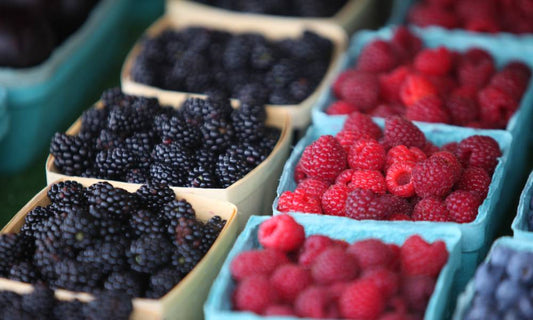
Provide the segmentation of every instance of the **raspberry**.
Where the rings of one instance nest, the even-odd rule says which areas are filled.
[[[411,122],[401,117],[393,117],[386,119],[385,123],[384,138],[385,142],[389,147],[393,147],[399,145],[404,145],[407,147],[412,147],[423,148],[426,142],[426,139],[422,131]]]
[[[331,115],[345,115],[357,111],[357,108],[353,105],[347,102],[342,100],[338,100],[329,105],[326,110],[326,114]]]
[[[411,162],[415,163],[426,159],[425,153],[421,150],[415,147],[408,148],[404,145],[398,145],[393,147],[387,152],[385,168],[387,169],[394,164],[398,162]]]
[[[298,262],[300,265],[309,266],[313,263],[316,257],[326,249],[334,245],[334,241],[330,238],[325,236],[319,235],[311,235],[305,239],[304,243],[301,248],[299,254],[298,258]]]
[[[428,96],[437,95],[438,91],[436,87],[425,77],[421,75],[411,74],[407,76],[400,89],[400,96],[403,103],[407,106],[411,106],[421,99]]]
[[[405,112],[405,107],[400,103],[392,103],[390,104],[379,104],[376,108],[371,111],[370,115],[374,117],[378,117],[385,118],[393,116],[403,115]]]
[[[380,75],[379,77],[380,87],[380,94],[383,100],[387,101],[385,102],[396,103],[401,102],[399,93],[402,84],[409,73],[410,69],[406,66],[399,66],[393,70],[389,73]]]
[[[343,130],[350,131],[354,131],[359,132],[363,134],[366,134],[376,139],[378,139],[382,136],[382,132],[379,126],[373,122],[373,120],[367,115],[358,112],[354,112],[347,118],[343,126]]]
[[[313,213],[322,214],[322,211],[320,203],[320,198],[315,197],[303,192],[298,193],[289,191],[285,191],[280,195],[278,203],[278,210],[281,212],[296,212]]]
[[[481,16],[471,17],[465,20],[464,29],[474,32],[479,32],[496,33],[502,30],[501,29],[498,23],[494,17],[479,15]]]
[[[252,275],[240,282],[233,293],[233,301],[234,309],[244,311],[251,311],[260,314],[270,305],[271,305],[277,301],[277,296],[275,290],[270,283],[268,278],[263,275]]]
[[[408,310],[408,306],[406,301],[404,297],[400,295],[402,294],[401,291],[398,295],[391,297],[388,301],[387,306],[387,310],[401,314],[407,316]],[[402,289],[403,285],[402,280],[400,284],[400,289]],[[410,316],[406,319],[411,320]]]
[[[454,96],[458,96],[463,97],[469,99],[476,100],[478,91],[479,89],[473,86],[463,85],[464,86],[460,86],[453,90],[451,94]]]
[[[414,195],[415,191],[412,179],[412,171],[415,166],[415,162],[396,162],[387,169],[386,180],[387,190],[391,193],[397,196],[404,197],[410,197]]]
[[[410,216],[413,208],[409,202],[404,198],[391,194],[385,194],[381,196],[381,200],[386,207],[389,217],[390,221],[390,215],[398,214]]]
[[[498,143],[493,138],[486,136],[475,135],[462,140],[459,144],[457,150],[457,155],[464,167],[480,167],[487,171],[491,176],[498,162],[498,158],[502,155]]]
[[[443,10],[437,7],[424,4],[417,4],[412,7],[409,13],[408,18],[409,23],[422,27],[426,27],[434,25],[442,27],[447,29],[451,29],[455,28],[459,26],[459,22],[457,18],[451,11]]]
[[[430,196],[423,199],[416,204],[413,210],[412,219],[416,221],[428,221],[443,222],[450,221],[449,213],[444,202],[439,198],[434,196]]]
[[[362,280],[368,280],[373,282],[380,290],[386,298],[390,297],[394,295],[398,292],[400,284],[400,279],[398,274],[384,267],[378,267],[368,269],[364,271],[361,277]]]
[[[348,185],[349,190],[359,189],[357,188],[363,189],[370,190],[377,194],[385,194],[387,189],[385,179],[380,171],[374,170],[357,170],[353,172],[351,181]]]
[[[494,63],[491,56],[483,49],[474,48],[467,51],[461,58],[457,68],[458,82],[464,86],[474,87],[479,89],[485,86],[488,82],[495,70]]]
[[[321,200],[323,213],[327,215],[345,216],[345,206],[346,200],[348,196],[349,188],[345,185],[339,184],[335,184],[330,186],[322,196]]]
[[[453,63],[453,57],[451,53],[447,48],[443,47],[440,47],[432,49],[424,49],[418,53],[414,60],[414,65],[415,69],[423,73],[430,75],[445,75],[449,73],[452,67]]]
[[[347,69],[349,70],[344,71],[338,76],[333,85],[333,92],[336,97],[339,98],[341,97],[341,89],[343,86],[346,79],[353,77],[353,75],[359,73],[358,71],[351,69]]]
[[[519,74],[523,79],[527,81],[527,79],[531,77],[531,69],[524,63],[520,61],[512,61],[505,65],[502,71],[508,71]]]
[[[455,142],[451,142],[442,146],[441,150],[449,152],[455,155],[457,154],[458,147],[459,143]]]
[[[332,314],[332,305],[330,305],[330,298],[326,288],[314,286],[311,286],[302,292],[297,298],[294,306],[296,313],[299,317],[314,318],[338,318]]]
[[[491,178],[485,170],[481,168],[477,167],[468,167],[463,173],[456,185],[456,189],[459,190],[470,191],[468,192],[476,193],[482,200],[486,198],[491,182]]]
[[[527,78],[525,78],[520,74],[516,72],[509,70],[505,70],[505,69],[495,74],[491,79],[489,86],[494,87],[504,92],[514,99],[515,101],[519,101],[526,89],[527,85]]]
[[[447,98],[446,103],[446,107],[449,112],[451,117],[452,123],[458,125],[463,126],[470,122],[475,121],[479,116],[479,107],[475,101],[475,100],[455,94],[454,94]]]
[[[296,183],[299,183],[304,180],[307,176],[303,171],[300,161],[296,166],[295,168],[294,175],[294,179]]]
[[[421,50],[422,46],[422,41],[416,36],[411,33],[409,29],[403,26],[398,26],[395,31],[392,38],[391,43],[398,55],[402,61],[407,62],[411,59]]]
[[[477,0],[471,0],[466,2],[462,1],[458,1],[456,5],[456,12],[461,18],[466,20],[471,18],[480,16],[488,18],[496,16],[496,10],[495,3],[491,1]]]
[[[478,212],[478,208],[480,204],[480,200],[476,194],[471,193],[467,191],[458,190],[453,192],[447,196],[445,200],[446,208],[448,209],[450,217],[452,220],[458,223],[466,223],[474,221],[476,219]]]
[[[361,269],[365,270],[367,269],[381,266],[386,267],[390,265],[392,261],[393,257],[392,253],[389,248],[387,244],[378,239],[368,239],[355,242],[348,247],[347,252],[351,255],[355,257]]]
[[[380,199],[379,196],[370,190],[360,189],[356,189],[349,193],[346,203],[345,210],[347,216],[359,220],[368,219],[381,220],[385,218],[387,213],[387,209],[384,204]]]
[[[341,87],[340,96],[341,99],[356,107],[357,110],[365,112],[375,107],[379,98],[379,82],[377,76],[369,73],[360,72],[351,74],[351,76],[345,79]]]
[[[264,314],[266,316],[294,316],[296,315],[292,307],[285,305],[272,305],[270,306],[269,306],[265,309]]]
[[[435,123],[450,123],[450,116],[447,109],[444,106],[442,101],[439,97],[435,96],[426,96],[407,108],[406,114],[406,118],[412,121],[419,121]]]
[[[388,244],[388,247],[391,253],[392,257],[388,266],[389,269],[395,271],[400,271],[401,264],[400,257],[401,253],[401,249],[398,245],[394,244]]]
[[[453,170],[454,182],[457,182],[461,176],[463,172],[463,168],[461,164],[455,155],[447,151],[439,151],[432,154],[431,157],[438,157],[446,161],[447,163],[451,168]]]
[[[421,149],[425,154],[428,157],[441,150],[439,148],[429,141],[426,141],[426,143],[422,149]]]
[[[400,313],[389,312],[385,313],[377,320],[408,320],[412,319],[411,317],[404,313]]]
[[[441,76],[427,75],[427,78],[433,85],[437,90],[439,95],[443,97],[445,97],[449,95],[452,91],[458,87],[458,84],[454,77],[450,76],[451,75]]]
[[[338,141],[332,135],[326,135],[321,137],[306,148],[303,153],[300,162],[303,172],[309,177],[327,181],[334,181],[337,175],[346,168],[346,153]]]
[[[373,139],[360,139],[352,145],[348,154],[348,162],[349,166],[353,169],[372,170],[382,170],[385,163],[385,156],[386,156],[384,148],[377,141]]]
[[[395,214],[391,214],[388,219],[390,221],[410,221],[412,220],[410,216],[405,214],[397,213],[393,213]]]
[[[263,275],[268,276],[280,265],[289,263],[289,261],[285,254],[276,250],[267,249],[265,250],[256,250],[246,251],[241,253],[233,259],[230,265],[231,274],[237,281],[253,275]]]
[[[435,287],[436,279],[428,276],[409,276],[402,279],[401,292],[402,296],[406,300],[410,310],[417,312],[424,312],[430,299]]]
[[[343,147],[347,155],[349,152],[351,147],[357,140],[362,139],[372,139],[370,136],[360,131],[357,131],[345,130],[344,129],[337,133],[336,138]]]
[[[357,261],[353,256],[349,254],[343,249],[339,247],[332,247],[326,249],[316,257],[311,267],[311,273],[315,282],[319,284],[331,284],[338,281],[343,282],[349,281],[355,279],[359,272]]]
[[[356,67],[357,70],[375,73],[386,72],[394,68],[398,64],[398,60],[396,56],[392,46],[388,42],[381,40],[374,40],[363,48],[357,60]]]
[[[314,178],[311,178],[304,180],[300,183],[298,185],[294,192],[297,193],[304,193],[312,197],[321,198],[323,193],[328,189],[329,185],[328,183],[321,180],[313,179]]]
[[[272,217],[261,223],[258,232],[258,238],[259,242],[263,247],[275,249],[287,252],[297,249],[302,245],[305,239],[305,232],[303,226],[297,223],[294,218],[286,214],[282,214],[277,216]]]
[[[286,264],[276,269],[270,280],[279,297],[283,300],[291,303],[295,300],[299,293],[312,283],[312,278],[309,270],[305,269],[301,266],[293,264]]]
[[[481,120],[496,128],[504,128],[518,107],[517,103],[511,96],[495,87],[489,86],[479,92],[478,97],[479,104],[481,108],[480,109]]]
[[[455,173],[452,167],[448,163],[447,161],[439,157],[431,157],[416,164],[412,171],[412,180],[416,194],[421,197],[425,197],[433,195],[436,196],[446,196],[451,190],[455,182]]]
[[[385,306],[385,299],[382,293],[378,287],[373,281],[365,280],[359,280],[349,286],[343,293],[338,302],[341,315],[346,318],[353,319],[377,319],[384,310]]]
[[[353,174],[356,171],[352,169],[346,169],[338,175],[335,181],[335,184],[341,184],[347,186],[351,181]]]
[[[413,276],[422,275],[433,277],[437,276],[448,260],[448,252],[445,243],[442,241],[436,241],[430,244],[423,239],[419,235],[415,235],[408,238],[401,247],[400,256],[402,273],[405,275],[409,275]]]

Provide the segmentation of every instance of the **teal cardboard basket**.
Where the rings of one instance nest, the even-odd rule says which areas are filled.
[[[400,223],[393,225],[386,229],[378,223],[363,225],[354,220],[341,224],[332,217],[301,214],[290,214],[305,228],[306,236],[317,234],[325,235],[337,239],[341,239],[350,243],[367,238],[378,238],[388,243],[394,243],[400,245],[411,235],[418,234],[427,241],[432,242],[436,240],[444,240],[450,255],[447,263],[440,273],[436,286],[425,313],[425,319],[438,320],[442,319],[451,308],[453,301],[449,298],[453,279],[459,268],[461,256],[460,251],[461,233],[456,229],[442,224],[431,229],[421,229],[412,224]],[[211,289],[207,300],[204,306],[204,312],[206,320],[227,320],[231,319],[244,320],[259,320],[268,318],[248,312],[237,312],[231,310],[231,297],[235,284],[231,277],[230,264],[234,257],[243,251],[260,248],[257,238],[259,225],[270,217],[251,216],[244,230],[237,239]],[[274,317],[271,319],[288,320],[299,319],[292,317]]]
[[[531,202],[533,195],[533,170],[529,176],[529,177],[521,194],[516,216],[512,223],[513,237],[517,239],[532,240],[533,242],[533,231],[529,231],[528,222]]]
[[[533,252],[533,242],[525,240],[508,237],[501,237],[494,242],[489,253],[484,261],[488,262],[495,247],[499,246],[503,246],[516,251]],[[468,310],[468,307],[471,305],[475,292],[473,280],[470,280],[465,289],[461,294],[457,300],[456,308],[453,316],[453,320],[462,320]]]
[[[8,120],[0,112],[0,132],[3,125],[1,120],[8,122],[8,130],[4,137],[0,139],[0,174],[10,174],[24,169],[37,157],[42,154],[53,133],[69,123],[110,83],[110,71],[116,70],[117,76],[120,69],[120,65],[130,44],[127,37],[123,36],[127,29],[128,8],[132,0],[101,0],[91,13],[83,25],[52,53],[46,61],[35,67],[22,69],[0,68],[0,91],[6,91],[7,95],[6,99]]]
[[[502,151],[502,155],[495,170],[487,197],[479,208],[478,216],[473,222],[461,224],[450,222],[429,222],[419,221],[406,223],[420,230],[431,229],[443,225],[448,225],[459,230],[462,234],[461,250],[462,254],[462,263],[455,289],[461,290],[473,273],[477,264],[486,252],[504,217],[504,213],[496,209],[503,191],[503,176],[512,164],[509,160],[509,149],[513,139],[509,133],[501,130],[477,130],[466,128],[459,130],[455,127],[439,126],[425,126],[417,124],[431,142],[438,146],[451,142],[457,142],[469,136],[478,134],[490,136],[497,141]],[[286,190],[294,191],[297,185],[293,177],[295,168],[305,148],[322,135],[334,135],[341,130],[335,126],[315,125],[308,129],[306,136],[298,142],[284,168],[277,191],[277,197],[273,204],[273,214],[281,214],[277,208],[279,197]],[[385,229],[396,226],[399,221],[383,221],[363,220],[355,222],[364,226],[378,224]],[[339,225],[353,221],[350,217],[331,217],[337,220]],[[384,121],[375,119],[376,123],[383,129]],[[311,214],[317,217],[327,217],[322,215]],[[406,225],[403,221],[400,225]]]

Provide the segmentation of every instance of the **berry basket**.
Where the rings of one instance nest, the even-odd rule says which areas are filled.
[[[166,16],[154,23],[146,32],[146,37],[153,37],[159,35],[166,29],[181,30],[191,26],[200,26],[234,33],[255,32],[271,39],[277,39],[297,36],[306,29],[310,30],[332,41],[333,45],[332,58],[327,72],[315,91],[298,105],[266,105],[274,113],[282,113],[286,112],[290,115],[293,127],[299,129],[304,128],[310,123],[310,112],[312,104],[316,101],[321,90],[327,87],[332,80],[332,76],[338,65],[340,56],[346,47],[346,34],[341,28],[333,24],[317,22],[279,21],[274,18],[262,17],[235,16],[230,14],[223,14],[216,12],[191,12],[184,10],[172,10],[172,5]],[[166,90],[133,81],[131,73],[132,67],[143,46],[139,41],[130,52],[123,66],[121,77],[122,89],[125,93],[158,98],[161,104],[177,105],[188,96],[205,97],[205,95]]]
[[[119,63],[118,59],[127,45],[120,35],[129,1],[125,0],[116,1],[102,0],[93,10],[83,25],[52,53],[46,61],[35,67],[22,69],[0,68],[0,89],[7,91],[7,108],[9,115],[9,130],[0,142],[0,174],[14,173],[23,169],[42,152],[50,137],[57,128],[70,122],[73,116],[81,110],[84,103],[101,90],[106,73],[110,65]],[[0,117],[0,122],[6,122],[6,118]],[[0,131],[5,126],[0,123]]]
[[[179,192],[174,192],[178,198],[187,200],[194,208],[199,219],[206,221],[213,216],[218,215],[227,221],[218,237],[204,257],[185,278],[162,298],[156,299],[134,298],[131,319],[202,319],[202,305],[208,293],[209,288],[222,263],[222,261],[231,247],[237,235],[237,209],[233,204],[223,201],[215,200]],[[44,206],[50,203],[47,193],[50,187],[46,187],[41,191],[23,207],[1,231],[3,233],[9,233],[18,232],[24,223],[26,214],[38,206]],[[21,293],[31,291],[31,284],[0,278],[0,289],[15,291]],[[68,300],[76,298],[82,301],[92,300],[92,295],[85,293],[79,293],[58,289],[55,294],[59,299]],[[120,185],[112,183],[114,187],[122,188],[129,192],[135,192],[139,186],[127,185]],[[81,183],[85,186],[89,186],[99,181],[92,179],[87,179]]]
[[[491,247],[490,251],[484,261],[487,262],[490,260],[493,253],[496,247],[504,247],[513,250],[521,252],[533,252],[533,243],[529,241],[523,239],[519,239],[508,237],[501,237],[494,242]],[[461,320],[465,317],[467,310],[472,304],[475,292],[474,283],[473,279],[468,282],[468,283],[464,291],[460,295],[457,300],[457,305],[452,319],[457,320]]]
[[[275,189],[284,164],[288,156],[290,143],[292,135],[292,130],[290,130],[290,119],[286,114],[267,110],[267,118],[266,123],[281,130],[280,138],[269,156],[258,166],[250,172],[243,178],[227,188],[197,188],[173,187],[174,191],[184,194],[192,194],[205,197],[227,201],[234,204],[239,208],[238,223],[242,228],[251,214],[258,212],[269,212],[271,209],[271,204],[275,196]],[[54,165],[54,159],[53,155],[49,155],[46,164],[46,178],[49,185],[59,179],[70,179],[82,182],[93,181],[93,179],[67,176],[60,173]],[[81,127],[81,117],[70,127],[66,133],[70,135],[74,135],[78,133]],[[120,186],[133,185],[126,182],[114,181],[115,184]],[[187,98],[183,95],[182,99]]]
[[[532,202],[533,192],[533,171],[529,176],[529,178],[521,194],[516,216],[512,223],[511,229],[513,230],[514,238],[528,240],[533,240],[533,232],[529,228],[529,221],[531,221],[530,216],[533,210]]]
[[[348,0],[344,6],[332,17],[328,18],[313,18],[278,16],[277,18],[284,20],[294,20],[307,22],[314,21],[334,23],[343,27],[348,32],[352,32],[358,29],[371,26],[374,21],[373,20],[376,10],[375,1],[363,0]],[[203,13],[210,12],[217,12],[228,15],[245,15],[257,17],[262,17],[266,15],[261,14],[241,13],[220,8],[192,1],[182,0],[167,0],[167,7],[172,8],[172,10],[180,10]]]
[[[406,223],[421,230],[431,229],[441,225],[449,225],[460,230],[462,234],[461,247],[462,256],[459,277],[456,283],[460,290],[472,274],[480,258],[484,256],[504,216],[495,209],[502,195],[503,179],[504,174],[510,164],[509,158],[509,149],[512,139],[508,132],[493,130],[478,130],[470,129],[456,130],[456,128],[443,126],[430,128],[425,126],[419,126],[427,139],[438,146],[455,141],[459,141],[467,137],[478,134],[489,136],[497,141],[502,151],[502,157],[500,157],[491,182],[487,197],[480,207],[476,218],[473,222],[460,224],[453,222],[435,222],[419,221]],[[294,170],[305,148],[322,135],[335,135],[341,129],[332,126],[313,126],[308,129],[306,136],[299,141],[286,164],[283,171],[277,191],[278,196],[273,204],[273,211],[275,215],[281,213],[277,208],[280,195],[285,191],[294,191],[297,185],[294,179]],[[377,224],[384,228],[392,227],[399,223],[404,226],[405,222],[387,221],[362,220],[355,223],[370,226]],[[350,223],[353,219],[346,217],[326,217],[335,220],[340,224]],[[374,120],[382,129],[385,123],[381,120]]]
[[[346,221],[342,225],[336,220],[329,217],[321,217],[299,214],[291,214],[305,229],[306,235],[319,234],[346,241],[350,243],[359,240],[370,238],[377,238],[388,243],[402,244],[410,235],[419,234],[427,241],[443,240],[449,252],[448,262],[440,273],[435,289],[426,310],[425,319],[441,319],[454,303],[449,297],[453,279],[459,268],[461,256],[459,247],[461,236],[459,231],[443,224],[430,229],[420,230],[412,224],[400,223],[385,229],[378,222],[365,225],[357,223],[357,221]],[[230,272],[230,262],[240,253],[247,250],[261,248],[257,239],[259,225],[268,218],[253,216],[249,221],[244,231],[240,234],[214,283],[204,306],[204,311],[207,319],[263,319],[265,318],[249,312],[238,312],[232,311],[230,297],[235,285]],[[283,319],[297,319],[292,317],[283,317]]]

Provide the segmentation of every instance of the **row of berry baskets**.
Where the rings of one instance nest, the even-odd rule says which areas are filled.
[[[35,196],[1,232],[0,289],[15,291],[29,302],[51,292],[35,284],[44,282],[55,290],[57,301],[33,310],[45,315],[67,310],[79,318],[192,319],[275,318],[438,319],[450,317],[462,289],[455,318],[486,319],[490,316],[529,318],[533,307],[527,298],[532,274],[528,237],[531,209],[531,177],[523,192],[513,227],[517,239],[497,239],[486,261],[476,270],[506,218],[527,169],[531,130],[528,121],[533,113],[530,71],[532,64],[518,41],[506,38],[466,35],[440,30],[385,29],[355,34],[347,52],[344,32],[338,26],[318,21],[294,21],[216,12],[173,10],[171,5],[168,14],[147,31],[147,36],[133,48],[122,69],[122,89],[109,89],[67,132],[54,135],[46,165],[48,187]],[[310,120],[312,107],[313,123],[288,158],[293,128],[304,129]],[[116,290],[135,298],[131,302],[104,292]],[[308,68],[304,81],[295,80],[291,73]],[[227,45],[222,59],[229,69],[221,68],[216,56]],[[100,308],[93,308],[90,301],[101,296],[105,296]],[[23,312],[6,304],[3,313]],[[185,62],[169,65],[169,60],[178,57]],[[274,211],[274,217],[251,216]],[[237,37],[231,35],[243,32],[260,33]],[[227,84],[224,90],[214,90],[213,85]],[[278,62],[279,51],[289,58]],[[262,82],[263,77],[276,85]]]

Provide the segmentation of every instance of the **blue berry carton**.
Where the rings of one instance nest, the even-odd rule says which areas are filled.
[[[514,251],[523,252],[533,253],[533,242],[528,240],[512,238],[510,237],[501,237],[494,242],[484,262],[490,261],[492,256],[494,252],[496,247],[502,247],[510,249]],[[474,278],[468,282],[468,283],[464,291],[462,292],[457,300],[457,303],[455,311],[453,315],[453,320],[460,320],[464,319],[469,308],[472,304],[474,297],[475,293],[474,282]],[[495,319],[499,318],[496,315],[494,318]]]
[[[533,240],[533,232],[530,228],[530,224],[533,228],[533,220],[531,217],[533,214],[533,170],[530,174],[528,179],[521,194],[516,216],[512,223],[511,227],[513,231],[513,237],[519,239],[529,240]]]
[[[292,215],[305,229],[306,236],[317,234],[328,236],[332,238],[344,240],[350,243],[360,240],[371,238],[377,238],[387,243],[393,243],[400,245],[411,235],[418,234],[428,242],[443,240],[449,252],[449,258],[447,263],[440,273],[432,296],[428,304],[424,318],[435,320],[443,319],[453,304],[450,293],[453,280],[459,269],[461,257],[460,251],[461,233],[455,228],[444,225],[436,225],[431,229],[420,229],[416,225],[403,222],[384,228],[380,223],[361,224],[354,220],[345,221],[342,225],[333,217],[293,213]],[[230,268],[231,261],[240,253],[244,251],[261,248],[257,238],[259,225],[269,217],[251,216],[244,230],[239,236],[224,263],[211,289],[207,300],[204,306],[204,315],[207,320],[222,320],[237,319],[255,320],[271,318],[257,315],[253,313],[232,311],[231,304],[231,298],[235,285],[231,275]],[[299,319],[292,317],[276,317],[272,318],[288,320]]]
[[[504,174],[512,164],[509,160],[510,148],[513,139],[509,133],[501,130],[477,130],[466,127],[458,131],[456,127],[448,126],[431,126],[415,123],[422,131],[427,139],[438,147],[450,142],[458,142],[472,135],[488,135],[497,141],[502,151],[502,155],[494,172],[487,197],[478,210],[478,215],[473,222],[461,224],[452,222],[432,222],[418,221],[414,222],[382,221],[364,220],[355,222],[364,226],[380,225],[384,229],[398,225],[409,225],[420,230],[431,230],[437,226],[446,225],[459,230],[462,235],[461,248],[462,256],[460,270],[455,285],[456,292],[460,292],[473,273],[480,259],[484,256],[504,218],[503,211],[497,209],[503,192],[504,180]],[[278,207],[279,196],[285,191],[294,191],[297,185],[294,179],[294,170],[306,147],[323,135],[334,135],[339,132],[342,126],[329,125],[315,125],[309,128],[306,135],[298,142],[284,168],[277,191],[277,196],[273,204],[273,214],[280,214]],[[347,223],[351,223],[352,219],[347,217],[331,217],[340,225]],[[384,121],[380,119],[373,119],[383,129]],[[310,214],[318,219],[331,218],[323,215]]]

